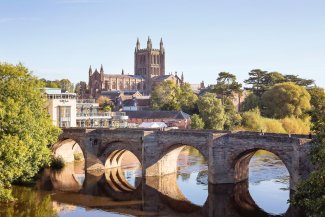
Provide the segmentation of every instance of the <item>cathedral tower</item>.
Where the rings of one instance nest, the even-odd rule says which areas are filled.
[[[146,79],[150,80],[150,78],[158,76],[165,75],[165,52],[162,39],[161,39],[160,43],[160,47],[161,48],[157,49],[152,48],[152,43],[150,38],[149,36],[147,42],[147,46],[145,49],[141,49],[139,39],[137,41],[135,49],[134,70],[135,75],[140,75],[144,77]]]

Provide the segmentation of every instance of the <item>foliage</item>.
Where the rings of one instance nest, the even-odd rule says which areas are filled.
[[[255,108],[242,114],[242,126],[249,130],[254,131],[260,131],[265,129],[265,127],[262,116],[261,117],[260,110],[257,108]]]
[[[310,122],[309,118],[302,119],[291,117],[287,117],[285,118],[280,120],[280,123],[281,121],[283,127],[287,133],[302,134],[309,134],[310,132]]]
[[[184,84],[180,86],[180,89],[178,97],[177,97],[180,104],[181,109],[185,112],[191,114],[195,113],[197,109],[197,104],[198,98],[196,94],[192,91],[190,84],[186,83],[184,83]]]
[[[85,93],[87,86],[86,82],[81,81],[79,82],[75,85],[74,92],[83,98],[83,97],[85,94]]]
[[[233,98],[233,94],[241,92],[241,89],[242,85],[236,81],[236,76],[228,72],[220,72],[217,79],[217,84],[213,86],[212,91],[213,92],[217,94],[218,96],[222,96],[223,101],[223,103],[225,98]]]
[[[255,108],[260,108],[261,101],[259,97],[252,93],[250,93],[245,99],[241,106],[241,111],[243,112],[251,110]]]
[[[51,81],[52,80],[41,79],[42,82],[44,82],[43,86],[50,88],[59,88],[63,90],[61,91],[68,92],[74,92],[74,85],[70,80],[66,79],[57,80]]]
[[[260,131],[272,133],[279,133],[302,134],[308,134],[310,131],[310,123],[308,117],[304,120],[292,117],[288,117],[283,119],[276,119],[266,118],[262,117],[259,109],[257,108],[256,108],[242,114],[242,127],[247,130],[254,131]]]
[[[15,203],[1,204],[0,216],[13,217],[18,217],[22,216],[27,217],[54,217],[58,215],[53,206],[53,202],[51,199],[51,195],[46,193],[44,194],[40,194],[33,190],[32,188],[15,186],[13,189],[13,196],[19,199]]]
[[[203,120],[199,115],[195,114],[191,116],[191,128],[194,129],[203,129],[205,125]]]
[[[310,113],[312,123],[314,127],[314,129],[325,129],[325,122],[322,120],[325,120],[325,92],[323,88],[315,87],[314,88],[308,89],[308,91],[311,97],[311,101],[310,102],[312,107]]]
[[[267,118],[262,118],[263,123],[264,127],[263,131],[265,132],[276,133],[286,133],[286,131],[283,126],[281,122],[279,120]]]
[[[197,108],[197,104],[198,98],[194,93],[191,88],[189,84],[186,83],[178,87],[174,81],[163,81],[155,87],[152,93],[151,98],[151,108],[155,110],[183,110],[183,111],[191,114],[196,112]]]
[[[292,82],[299,86],[305,87],[309,87],[314,84],[314,81],[310,79],[305,79],[297,77],[299,76],[293,75],[284,75],[278,72],[269,72],[258,69],[255,69],[250,72],[249,73],[249,78],[243,82],[251,86],[244,89],[249,90],[258,97],[261,97],[265,91],[269,90],[271,88],[275,85],[281,83],[288,82]]]
[[[301,118],[311,107],[310,104],[310,96],[306,89],[293,83],[289,82],[278,84],[274,86],[269,90],[266,91],[262,96],[263,112],[267,116],[273,118],[283,118],[292,116]]]
[[[311,96],[312,112],[318,115],[312,116],[312,120],[314,121],[312,129],[317,135],[313,143],[313,146],[310,155],[312,163],[315,165],[316,170],[311,173],[307,179],[299,183],[298,187],[293,199],[293,204],[303,207],[307,212],[308,216],[312,217],[325,216],[325,109],[324,111],[325,105],[324,94],[321,89],[315,89],[310,92]]]
[[[42,82],[32,76],[28,69],[20,64],[16,66],[10,64],[2,63],[0,66],[0,154],[0,197],[3,200],[8,197],[8,190],[12,182],[29,182],[42,166],[49,165],[51,158],[51,152],[48,146],[56,141],[60,131],[58,128],[54,127],[50,118],[44,108],[45,100],[40,89],[42,86]]]
[[[63,158],[61,157],[54,157],[52,158],[51,167],[53,169],[61,169],[65,167],[65,162]]]
[[[265,92],[267,88],[266,83],[267,85],[267,82],[265,78],[268,72],[267,71],[263,71],[259,69],[254,69],[249,72],[249,78],[243,82],[252,86],[250,88],[246,88],[244,89],[249,90],[254,94],[259,97],[261,97],[264,92]]]
[[[74,153],[74,160],[76,161],[80,161],[84,160],[84,156],[82,152],[77,152],[79,153]]]
[[[157,85],[154,89],[151,96],[151,105],[152,109],[157,110],[175,110],[179,111],[181,107],[180,108],[180,104],[178,100],[179,92],[180,91],[178,87],[175,83],[175,82],[171,81],[167,80],[169,81],[164,81]]]
[[[114,106],[112,102],[109,98],[104,96],[100,96],[97,100],[97,102],[102,111],[107,112],[108,112],[112,111],[112,107]]]
[[[234,104],[233,103],[230,98],[227,98],[224,103],[225,118],[224,129],[227,130],[231,130],[235,128],[241,124],[241,118],[240,114],[238,114]]]
[[[204,121],[205,125],[205,128],[208,129],[223,130],[224,125],[225,121],[224,108],[220,99],[217,99],[215,95],[211,93],[207,93],[201,97],[198,102],[198,106],[200,115]]]

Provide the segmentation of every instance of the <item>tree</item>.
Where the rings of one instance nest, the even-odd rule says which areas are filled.
[[[321,129],[321,125],[325,125],[325,123],[322,121],[325,120],[325,91],[323,88],[315,87],[314,88],[308,89],[308,91],[311,97],[311,102],[310,100],[311,105],[311,109],[310,113],[311,119],[312,124],[314,125],[316,129]]]
[[[10,64],[2,63],[0,66],[0,155],[0,200],[7,201],[11,199],[10,187],[12,182],[28,182],[34,177],[41,167],[49,164],[51,159],[51,152],[48,145],[53,143],[57,140],[60,130],[53,125],[51,120],[44,108],[45,100],[41,91],[43,82],[31,75],[27,68],[20,64],[16,66]]]
[[[61,80],[60,81],[60,87],[64,92],[68,92],[73,93],[74,91],[74,84],[67,79],[63,79]]]
[[[224,108],[220,99],[217,99],[215,95],[211,93],[207,93],[201,97],[198,102],[198,106],[200,115],[204,121],[205,125],[205,128],[208,129],[223,130],[225,119]]]
[[[266,76],[268,72],[267,71],[263,71],[259,69],[255,69],[248,73],[250,77],[246,80],[243,82],[252,86],[244,89],[249,90],[256,95],[256,96],[261,97],[264,92],[266,91],[267,87],[267,83]]]
[[[283,118],[293,116],[298,118],[302,118],[305,114],[311,108],[310,103],[310,96],[306,89],[293,83],[289,82],[278,84],[273,87],[262,95],[262,103],[264,107],[263,111],[266,116],[273,118]]]
[[[320,110],[316,112],[323,113],[319,116],[323,119],[319,119],[316,124],[313,125],[313,131],[316,132],[316,137],[313,142],[312,149],[310,155],[312,163],[315,165],[315,169],[309,176],[306,180],[302,181],[298,184],[297,189],[292,202],[295,205],[302,207],[306,210],[308,216],[315,217],[321,216],[325,216],[325,199],[324,201],[325,193],[325,124],[325,115],[324,110]]]
[[[293,82],[298,85],[301,86],[308,87],[314,84],[314,80],[310,79],[304,79],[300,78],[296,75],[286,75],[284,76],[286,81],[287,82]]]
[[[107,112],[113,111],[112,110],[113,104],[109,98],[104,96],[100,96],[97,100],[97,102],[102,111]]]
[[[180,89],[178,97],[177,97],[180,104],[181,109],[185,112],[191,114],[195,113],[197,109],[197,104],[198,98],[196,94],[192,91],[190,84],[186,83],[184,83],[184,84],[180,86]]]
[[[178,86],[173,81],[167,80],[169,81],[164,81],[157,85],[154,89],[151,95],[151,105],[152,109],[157,110],[176,110],[178,111],[182,108],[178,99],[180,90]]]
[[[199,115],[195,114],[191,116],[191,128],[194,129],[203,129],[205,125],[203,120]]]
[[[237,126],[239,126],[241,123],[241,117],[237,112],[235,106],[230,98],[227,98],[224,103],[225,119],[224,129],[227,130],[231,130]]]
[[[251,110],[255,108],[259,108],[261,107],[260,104],[261,106],[261,101],[259,97],[252,93],[250,93],[245,99],[242,105],[241,106],[241,111],[244,112]]]
[[[242,85],[236,81],[236,76],[228,72],[220,72],[217,79],[217,84],[213,86],[212,91],[218,95],[223,97],[221,98],[224,104],[225,98],[233,98],[233,94],[241,92],[241,89]]]

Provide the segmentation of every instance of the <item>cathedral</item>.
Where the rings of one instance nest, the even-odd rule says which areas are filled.
[[[88,93],[90,97],[97,98],[102,95],[108,95],[113,92],[117,92],[130,94],[137,93],[148,96],[150,95],[155,85],[156,85],[163,81],[170,80],[174,81],[177,85],[181,85],[184,81],[183,73],[180,78],[176,72],[174,76],[172,73],[165,75],[165,51],[162,39],[161,38],[159,49],[153,48],[151,39],[148,37],[146,48],[141,48],[139,40],[137,40],[134,55],[134,75],[125,74],[123,70],[120,74],[115,74],[105,73],[102,64],[99,71],[96,68],[93,72],[91,65],[89,69]]]

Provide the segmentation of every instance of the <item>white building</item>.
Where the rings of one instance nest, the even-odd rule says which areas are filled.
[[[60,88],[44,88],[44,91],[47,96],[47,102],[46,106],[47,110],[51,117],[54,125],[62,128],[71,127],[82,127],[95,128],[99,127],[114,128],[123,128],[128,127],[128,116],[126,116],[125,112],[99,112],[99,103],[96,103],[94,99],[90,99],[78,100],[75,93],[62,93]]]
[[[54,125],[60,127],[76,127],[76,94],[74,93],[63,93],[62,94],[61,89],[55,88],[44,88],[44,90],[47,96],[48,100],[46,106],[47,110],[51,117]]]

